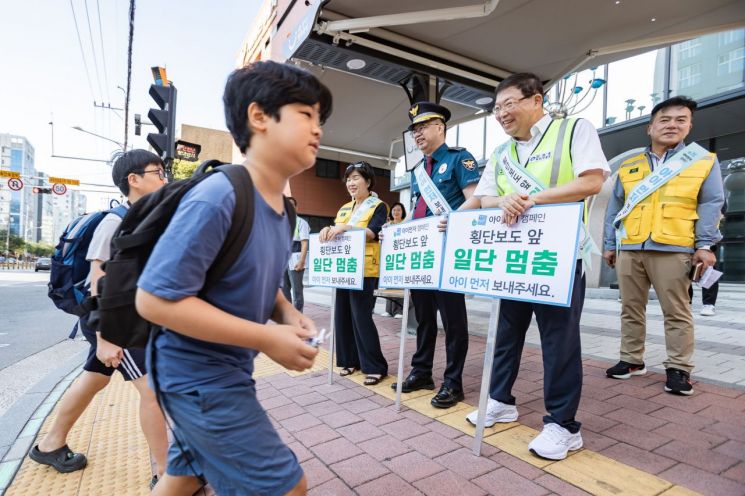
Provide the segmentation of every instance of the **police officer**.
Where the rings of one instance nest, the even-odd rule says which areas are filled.
[[[503,209],[507,224],[514,224],[519,216],[534,205],[577,202],[598,193],[609,171],[596,130],[589,121],[574,118],[554,119],[543,111],[544,92],[541,80],[533,74],[522,73],[510,76],[502,81],[497,88],[494,111],[497,121],[511,138],[497,149],[487,164],[474,196],[479,197],[483,208],[497,207]],[[564,307],[505,299],[501,301],[485,426],[517,420],[518,414],[512,389],[518,374],[526,334],[534,313],[541,339],[544,373],[544,402],[548,415],[544,416],[544,429],[528,446],[530,451],[544,458],[557,460],[566,458],[568,451],[581,448],[583,444],[579,423],[575,418],[580,400],[583,376],[579,325],[584,299],[585,283],[581,260],[577,260],[570,306]],[[526,186],[528,174],[541,186],[537,190]],[[466,417],[475,425],[478,414],[477,410]],[[514,174],[506,172],[505,163]]]
[[[410,128],[418,148],[426,155],[421,165],[420,178],[425,179],[425,184],[420,184],[412,173],[412,195],[414,207],[412,217],[416,219],[444,213],[441,202],[445,201],[452,210],[458,209],[471,197],[479,178],[476,160],[466,149],[454,147],[448,147],[446,143],[446,124],[451,115],[447,108],[431,102],[420,102],[410,107],[409,116],[411,123]],[[421,389],[434,389],[432,370],[437,334],[437,311],[439,311],[445,329],[447,362],[442,387],[430,402],[436,408],[449,408],[463,399],[462,375],[468,347],[467,317],[464,295],[430,290],[411,290],[411,297],[417,321],[417,349],[411,361],[412,370],[402,384],[402,392],[406,393]],[[398,384],[394,383],[391,387],[395,390]]]

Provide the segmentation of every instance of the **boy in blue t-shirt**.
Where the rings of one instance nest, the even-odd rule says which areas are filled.
[[[173,419],[176,442],[170,447],[167,473],[158,483],[153,494],[193,494],[205,478],[218,494],[302,495],[306,493],[306,481],[296,457],[280,438],[257,399],[253,374],[253,360],[260,351],[288,369],[300,371],[311,367],[318,350],[305,342],[316,334],[315,324],[286,301],[280,288],[291,247],[291,235],[282,195],[290,178],[314,165],[322,134],[321,125],[331,113],[332,94],[313,75],[295,67],[266,60],[232,72],[227,82],[224,99],[227,126],[241,151],[255,187],[255,212],[251,234],[239,258],[224,277],[202,297],[198,297],[208,272],[230,228],[236,196],[225,174],[216,173],[187,192],[154,250],[138,282],[137,309],[144,318],[165,327],[148,346],[148,366],[158,386],[165,411]],[[265,324],[271,318],[277,325]]]

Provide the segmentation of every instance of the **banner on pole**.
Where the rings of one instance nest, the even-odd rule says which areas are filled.
[[[327,242],[320,242],[318,234],[311,234],[309,238],[309,253],[310,257],[309,272],[309,285],[335,288],[359,290],[363,289],[366,233],[365,229],[351,230],[337,236],[334,240]]]
[[[385,288],[438,289],[440,281],[444,234],[438,230],[439,217],[427,217],[427,218],[389,226],[383,229],[383,240],[381,244],[380,287]]]
[[[574,279],[578,243],[582,218],[582,205],[578,203],[533,206],[511,227],[501,223],[503,213],[501,209],[486,209],[454,212],[450,214],[444,251],[440,289],[447,291],[569,307]]]

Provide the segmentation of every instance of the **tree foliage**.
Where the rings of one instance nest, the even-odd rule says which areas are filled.
[[[198,165],[198,162],[192,162],[178,159],[174,159],[172,167],[173,169],[173,175],[175,180],[184,179],[190,177],[193,173]]]

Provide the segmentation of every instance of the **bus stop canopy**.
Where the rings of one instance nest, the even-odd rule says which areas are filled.
[[[344,0],[312,1],[278,0],[276,29],[272,41],[272,59],[292,60],[316,73],[334,94],[334,113],[325,127],[324,144],[331,147],[383,156],[388,156],[391,141],[399,137],[408,124],[409,93],[415,99],[440,100],[453,111],[453,122],[466,120],[493,107],[493,91],[500,80],[515,72],[534,72],[549,86],[567,74],[710,33],[745,27],[745,0],[487,0]]]

